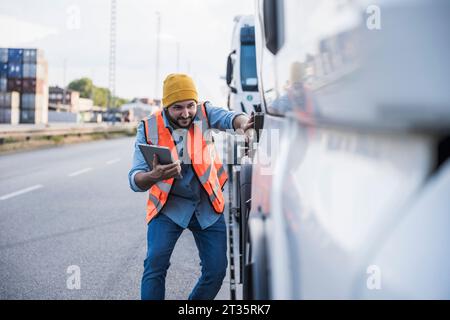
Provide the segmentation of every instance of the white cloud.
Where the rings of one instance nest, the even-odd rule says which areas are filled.
[[[178,40],[177,39],[175,36],[165,33],[166,34],[161,34],[159,35],[159,39],[162,41],[173,43],[174,43]]]
[[[0,15],[0,30],[9,31],[14,30],[14,32],[0,32],[0,46],[5,47],[15,47],[27,45],[28,43],[40,40],[45,38],[51,35],[56,35],[60,32],[54,28],[47,27],[42,25],[21,20],[15,17],[11,16],[4,15]]]

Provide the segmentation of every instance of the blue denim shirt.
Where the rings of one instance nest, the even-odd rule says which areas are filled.
[[[186,229],[192,216],[195,213],[200,226],[204,229],[215,223],[220,216],[214,210],[210,202],[206,193],[203,189],[194,172],[191,164],[181,164],[182,178],[176,178],[173,185],[167,201],[161,212],[167,216],[178,225]],[[134,149],[133,164],[128,176],[130,188],[136,192],[146,192],[136,185],[134,177],[139,172],[149,171],[149,168],[138,146],[141,143],[146,144],[144,128],[142,121],[138,127]],[[233,129],[233,121],[235,117],[244,113],[238,113],[226,110],[220,107],[215,107],[208,103],[205,106],[207,111],[208,119],[211,127],[223,131],[229,129]],[[166,117],[165,112],[162,112],[165,125],[171,132],[175,132]],[[180,157],[180,151],[179,137],[173,137]]]

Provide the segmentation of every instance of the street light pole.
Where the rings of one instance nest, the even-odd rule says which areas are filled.
[[[109,93],[107,105],[107,108],[112,108],[115,104],[114,98],[115,100],[115,96],[116,64],[116,0],[111,0],[110,31],[110,41],[109,64]]]
[[[161,20],[160,16],[160,12],[157,11],[156,14],[157,22],[156,31],[156,50],[155,71],[155,87],[154,94],[156,99],[160,98],[159,97],[159,86],[160,88],[159,82],[159,78],[160,50],[160,20]]]
[[[177,41],[177,66],[176,68],[178,74],[180,71],[180,43],[181,42]]]
[[[63,108],[65,108],[66,100],[66,91],[67,87],[66,82],[67,62],[67,60],[68,59],[64,58],[63,63],[63,101],[62,99]]]

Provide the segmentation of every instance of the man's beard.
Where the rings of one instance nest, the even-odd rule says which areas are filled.
[[[176,119],[173,118],[169,113],[170,112],[166,112],[166,114],[171,123],[177,127],[184,129],[188,129],[192,123],[192,121],[193,117],[184,118],[180,117]],[[186,125],[181,125],[179,122],[180,119],[186,120],[190,120],[188,124]]]
[[[180,117],[179,119],[178,117],[176,124],[180,127],[184,129],[185,129],[189,128],[192,122],[192,117],[189,117],[185,119]],[[178,121],[181,120],[189,120],[188,124],[186,125],[180,125],[182,124]]]

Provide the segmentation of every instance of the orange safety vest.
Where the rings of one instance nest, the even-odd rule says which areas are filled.
[[[204,102],[199,104],[194,121],[188,131],[186,143],[189,157],[195,173],[208,197],[213,209],[219,214],[223,213],[225,203],[222,189],[228,178],[227,174],[211,140],[204,140],[211,132]],[[162,112],[164,111],[160,110],[143,120],[145,129],[146,141],[150,144],[168,147],[171,151],[174,160],[178,160],[178,153],[171,133],[169,129],[165,127]],[[148,224],[161,210],[167,201],[175,178],[159,181],[150,188],[147,206],[146,220]]]

